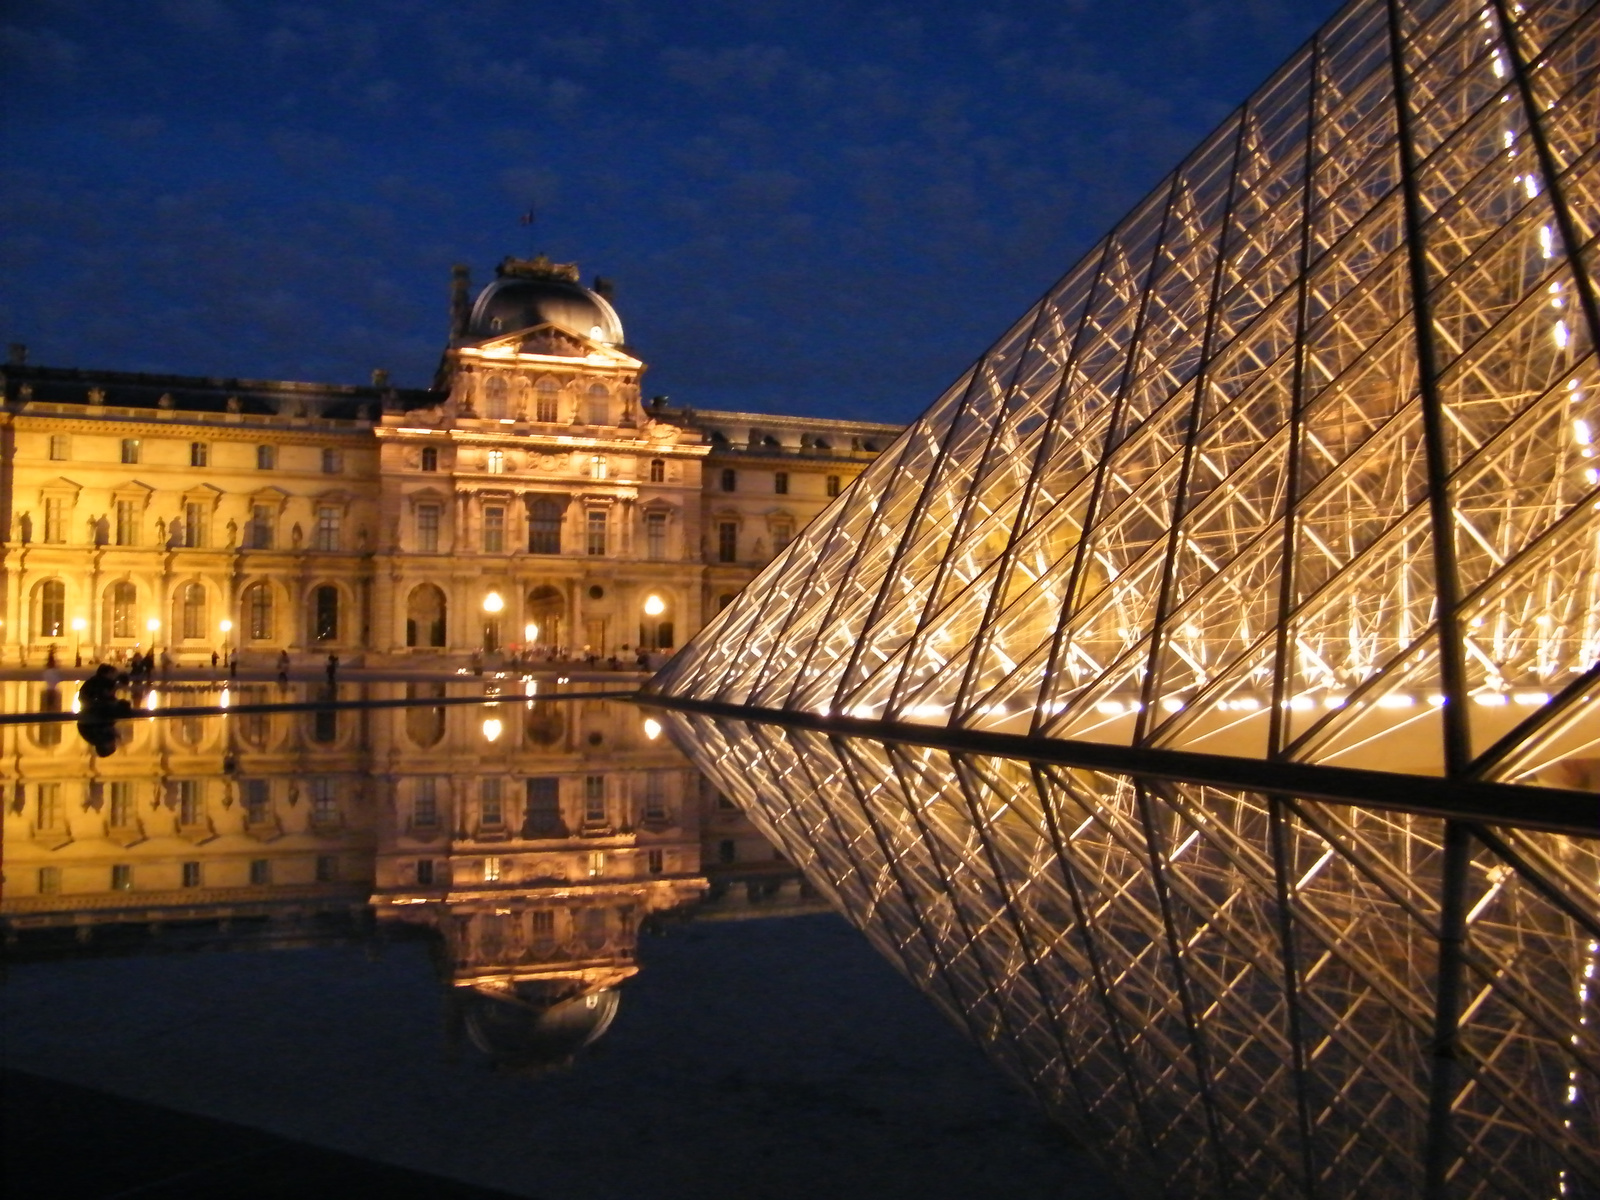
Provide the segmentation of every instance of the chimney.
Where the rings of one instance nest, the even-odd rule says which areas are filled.
[[[19,342],[11,342],[9,346],[8,364],[14,366],[25,365],[27,360],[27,344]]]
[[[613,302],[615,295],[614,283],[611,279],[596,275],[593,280],[592,290],[608,302]]]
[[[466,264],[456,264],[452,269],[451,300],[451,318],[450,337],[453,344],[466,336],[471,311],[469,269]]]

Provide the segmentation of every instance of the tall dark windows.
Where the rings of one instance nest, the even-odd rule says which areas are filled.
[[[719,522],[718,527],[718,562],[732,563],[737,561],[738,545],[738,524],[734,522]]]
[[[332,585],[322,585],[315,589],[313,595],[313,636],[315,640],[324,642],[337,640],[339,633],[339,592],[337,587]]]
[[[531,504],[529,510],[529,552],[537,554],[561,554],[562,509],[560,504],[550,499],[538,499]]]

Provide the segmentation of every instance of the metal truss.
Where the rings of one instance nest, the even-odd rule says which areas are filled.
[[[1600,921],[1593,796],[1600,788],[1600,13],[1594,0],[1360,0],[1347,5],[1000,339],[646,689],[680,716],[685,746],[892,958],[1133,1183],[1156,1195],[1600,1196],[1592,998]]]
[[[679,709],[663,717],[698,764],[865,934],[1139,1196],[1600,1197],[1600,840],[1309,799],[854,737],[783,723],[740,720]]]

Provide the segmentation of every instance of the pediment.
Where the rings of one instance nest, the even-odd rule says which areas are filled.
[[[54,479],[45,482],[40,485],[41,492],[49,492],[53,493],[68,492],[75,494],[82,490],[82,485],[63,476],[59,476]]]
[[[585,360],[622,368],[638,369],[643,365],[641,361],[608,344],[575,334],[551,322],[497,335],[478,344],[478,349],[487,358],[503,357],[510,354]]]

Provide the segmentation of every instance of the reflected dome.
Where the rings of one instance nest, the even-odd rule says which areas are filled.
[[[613,987],[570,994],[570,981],[524,981],[505,991],[477,987],[456,989],[456,999],[465,1030],[471,1042],[501,1069],[520,1072],[533,1072],[569,1064],[579,1052],[602,1036],[613,1022],[621,997]]]

